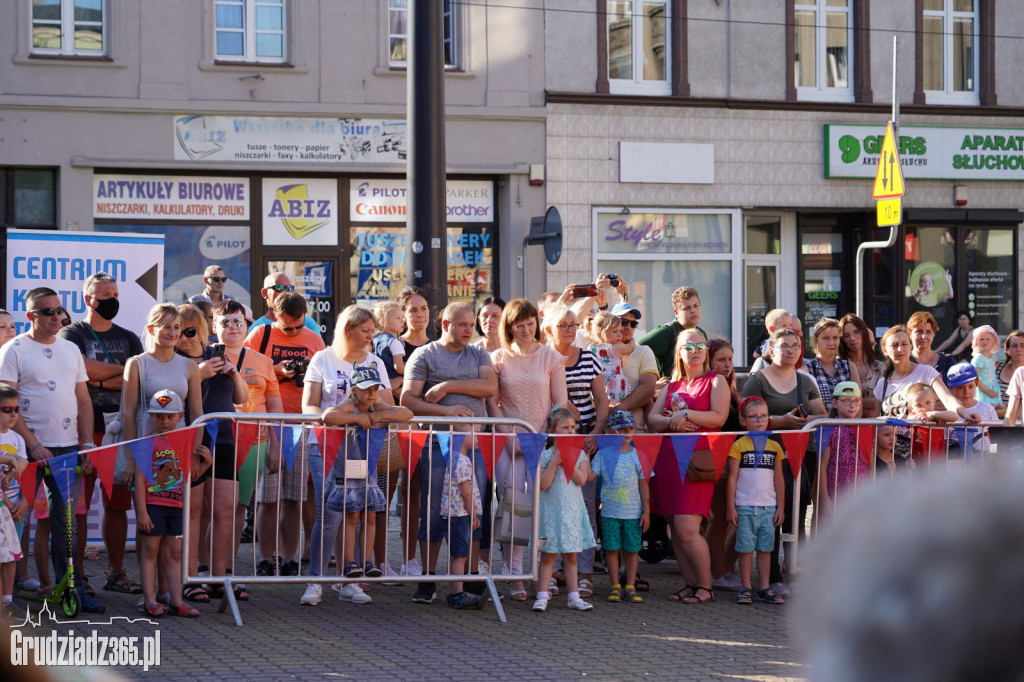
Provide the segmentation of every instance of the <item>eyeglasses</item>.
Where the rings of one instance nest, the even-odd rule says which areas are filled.
[[[304,328],[305,323],[294,326],[281,326],[281,330],[286,332],[291,331],[296,331]]]
[[[797,345],[777,345],[772,348],[781,352],[799,352],[801,346]]]
[[[770,415],[758,415],[754,416],[747,416],[743,417],[748,421],[757,422],[766,422],[770,419]]]
[[[274,285],[267,287],[267,289],[271,289],[279,293],[282,292],[291,292],[295,290],[295,285],[274,284]]]
[[[19,414],[19,406],[0,406],[0,413],[7,414]]]
[[[53,308],[44,308],[34,309],[27,311],[30,313],[36,313],[42,316],[49,317],[56,315],[62,315],[67,311],[62,307],[57,307]]]
[[[207,279],[212,282],[221,283],[228,281],[228,277],[220,277],[214,276],[212,277],[208,277]]]
[[[189,327],[181,330],[181,334],[187,338],[192,338],[196,336],[198,332],[197,327]]]
[[[563,324],[558,324],[557,328],[562,331],[576,331],[579,327],[579,325],[575,323],[567,323]]]
[[[635,329],[639,326],[639,321],[635,320],[631,320],[622,318],[619,318],[622,325]]]
[[[245,324],[245,320],[236,318],[234,319],[221,319],[218,321],[219,325],[223,328],[242,328]]]
[[[844,400],[849,402],[852,404],[857,404],[861,403],[863,399],[860,397],[854,397],[851,396],[847,397],[838,397],[834,399],[839,400]]]
[[[691,343],[684,344],[682,348],[687,352],[691,353],[696,351],[697,352],[701,352],[706,351],[707,347],[707,343],[700,342],[695,344]]]

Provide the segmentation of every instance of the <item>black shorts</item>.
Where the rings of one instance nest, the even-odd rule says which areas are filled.
[[[179,507],[174,507],[162,505],[147,504],[146,509],[153,525],[152,531],[147,532],[137,529],[138,534],[149,536],[166,536],[180,537],[183,532],[183,509]]]
[[[191,484],[191,487],[195,487],[212,477],[217,479],[226,480],[237,480],[237,473],[235,455],[235,444],[218,443],[212,452],[213,458],[213,465],[198,480]]]

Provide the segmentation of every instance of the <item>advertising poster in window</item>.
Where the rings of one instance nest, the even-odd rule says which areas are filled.
[[[966,307],[972,318],[972,325],[977,326],[987,324],[992,326],[1001,337],[1012,329],[1016,299],[1014,246],[1015,229],[996,229],[978,230],[961,228],[967,269],[966,274]]]

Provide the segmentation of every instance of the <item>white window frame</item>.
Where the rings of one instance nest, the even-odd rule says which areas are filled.
[[[954,11],[954,0],[943,0],[943,11],[931,10],[924,10],[924,16],[943,17],[943,90],[924,90],[927,104],[947,104],[976,105],[980,103],[979,86],[980,62],[980,42],[978,0],[973,0],[973,10],[969,12]],[[973,89],[968,91],[952,91],[954,64],[954,34],[953,29],[956,18],[972,18],[973,32],[972,36],[973,46],[973,72],[972,77]]]
[[[612,16],[610,12],[606,13],[607,19],[605,30],[607,48],[603,57],[608,64],[609,79],[608,77],[609,92],[613,94],[633,94],[663,96],[672,95],[672,53],[673,49],[672,22],[672,0],[646,0],[664,5],[665,37],[665,81],[643,80],[643,62],[644,50],[642,25],[643,21],[642,6],[645,0],[624,0],[632,3],[632,18],[631,27],[633,76],[631,80],[610,78],[611,47],[609,38]]]
[[[33,19],[31,4],[28,13],[30,50],[32,54],[45,55],[53,55],[77,57],[107,57],[110,52],[110,33],[109,9],[107,0],[100,0],[101,21],[97,23],[101,26],[103,42],[103,50],[80,50],[75,48],[75,24],[89,23],[95,26],[96,22],[76,22],[74,16],[75,0],[60,0],[61,17],[59,22],[45,22],[41,25],[59,26],[61,38],[61,47],[57,49],[51,48],[41,48],[33,46],[36,23]]]
[[[460,29],[462,24],[461,9],[462,3],[458,3],[453,0],[442,0],[442,5],[444,16],[442,20],[445,32],[444,43],[450,45],[451,63],[443,65],[446,71],[462,70],[462,42],[460,38]],[[391,6],[391,0],[387,0],[386,9],[385,25],[386,29],[385,47],[386,63],[390,69],[405,70],[408,66],[407,60],[391,60],[391,44],[392,38],[402,38],[408,41],[408,33],[402,34],[391,34],[391,13],[396,12],[403,12],[408,13],[408,9],[399,8]],[[408,29],[409,23],[407,15],[406,28]]]
[[[742,346],[738,351],[734,345],[735,357],[739,357],[741,351],[745,352],[750,339],[746,335],[746,316],[748,305],[746,298],[747,266],[766,266],[776,268],[777,306],[790,311],[797,311],[800,297],[797,291],[798,279],[798,265],[796,249],[792,246],[796,243],[796,219],[794,213],[781,211],[745,211],[742,217],[743,248],[742,283],[742,320],[741,324]],[[771,217],[780,219],[780,254],[747,254],[747,221],[748,217]],[[736,366],[745,366],[751,358],[747,357],[741,362],[736,362]],[[732,338],[739,338],[735,331]]]
[[[827,5],[827,0],[804,0],[795,4],[794,12],[815,12],[815,87],[797,86],[797,100],[808,101],[854,102],[855,98],[853,87],[854,73],[854,29],[853,0],[849,0],[846,8]],[[829,66],[827,48],[827,17],[828,13],[845,13],[847,17],[847,52],[846,56],[847,74],[847,87],[828,87],[823,85],[827,80]],[[794,68],[795,64],[791,64],[789,68]],[[794,26],[794,42],[796,26]]]
[[[265,2],[258,0],[214,0],[212,16],[213,20],[213,51],[215,60],[219,62],[235,62],[249,64],[288,64],[290,50],[289,39],[289,22],[290,0],[284,0],[280,4]],[[280,7],[282,11],[282,22],[280,30],[256,30],[255,19],[257,8],[262,5]],[[239,29],[218,27],[216,15],[217,6],[222,4],[227,5],[242,5],[243,13],[243,27]],[[282,55],[278,57],[256,56],[256,41],[258,33],[267,33],[280,34],[282,39]],[[220,32],[234,32],[243,34],[243,55],[227,55],[218,53],[217,38]]]

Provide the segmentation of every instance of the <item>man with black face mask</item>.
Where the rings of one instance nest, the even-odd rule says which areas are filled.
[[[82,353],[88,378],[87,384],[94,411],[94,443],[101,444],[105,430],[105,420],[111,420],[120,410],[122,379],[127,359],[145,352],[136,334],[113,323],[119,309],[117,280],[105,273],[99,271],[87,279],[84,286],[84,298],[86,306],[86,318],[61,329],[57,335],[76,344]],[[103,490],[104,514],[101,529],[107,552],[108,572],[104,589],[133,594],[142,594],[141,586],[126,577],[123,568],[124,549],[128,530],[127,511],[131,509],[132,497],[130,489],[120,481],[116,481],[112,491]],[[85,478],[87,500],[91,500],[95,478],[95,474]],[[78,537],[84,550],[85,529],[80,527]]]

